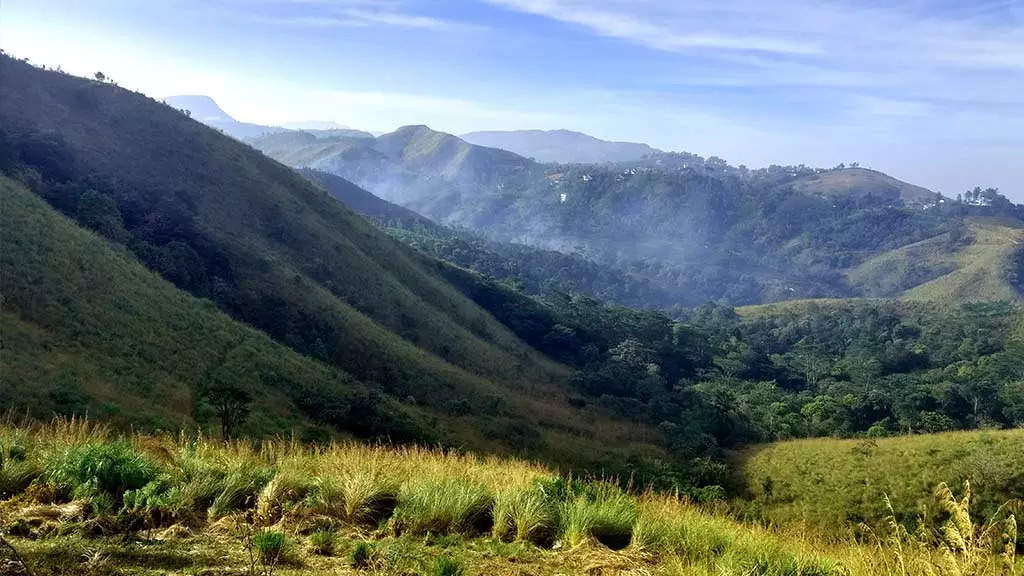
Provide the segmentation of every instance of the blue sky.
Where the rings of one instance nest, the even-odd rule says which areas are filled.
[[[642,141],[667,150],[684,150],[754,167],[775,163],[827,166],[854,161],[951,195],[975,185],[993,186],[1024,203],[1024,0],[963,2],[925,0],[856,2],[725,0],[706,2],[635,0],[482,0],[449,2],[417,0],[245,0],[94,1],[0,0],[0,45],[12,54],[82,75],[101,70],[123,85],[152,95],[209,94],[237,119],[270,124],[317,120],[381,131],[416,122],[454,133],[483,129],[568,128],[611,139]]]

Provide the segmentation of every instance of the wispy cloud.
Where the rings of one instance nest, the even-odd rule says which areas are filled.
[[[458,31],[481,30],[485,27],[473,23],[441,18],[416,12],[401,2],[394,0],[286,0],[285,4],[290,7],[286,16],[270,16],[258,13],[257,18],[264,22],[314,28],[344,28],[380,26],[451,32]],[[279,6],[281,2],[270,1],[262,4],[264,8]]]
[[[626,40],[660,50],[673,52],[697,49],[714,49],[764,52],[786,54],[813,54],[822,51],[817,45],[797,39],[784,38],[755,34],[732,33],[701,28],[659,23],[652,19],[641,16],[642,9],[609,8],[607,3],[579,2],[569,2],[557,0],[487,0],[492,3],[516,10],[582,26],[600,35]]]

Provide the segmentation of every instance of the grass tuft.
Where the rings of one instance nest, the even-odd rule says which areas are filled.
[[[440,556],[434,563],[430,572],[431,576],[461,576],[463,573],[463,568],[461,563],[455,559],[449,556]]]
[[[460,477],[429,479],[404,485],[399,495],[399,500],[392,519],[393,530],[397,533],[447,533],[451,532],[480,533],[490,530],[493,522],[491,513],[494,499],[487,487],[480,483]]]
[[[332,556],[335,549],[337,537],[335,533],[331,530],[319,530],[310,534],[310,546],[313,553],[318,555],[327,556]]]
[[[368,568],[370,565],[374,551],[371,543],[364,541],[360,541],[355,545],[350,554],[350,565],[355,568]]]
[[[515,540],[532,542],[536,544],[551,543],[557,523],[557,513],[551,498],[542,491],[540,486],[533,485],[506,488],[496,493],[493,516],[494,520],[493,534],[496,538],[507,541]]]
[[[284,558],[286,554],[288,543],[286,536],[283,532],[274,530],[264,529],[253,534],[252,541],[253,548],[261,562],[265,565],[275,565],[281,562]]]
[[[576,547],[592,538],[612,549],[620,549],[629,545],[632,535],[633,526],[637,519],[637,507],[634,500],[615,486],[604,482],[590,484],[585,492],[572,497],[562,504],[560,530],[561,538],[569,547]]]

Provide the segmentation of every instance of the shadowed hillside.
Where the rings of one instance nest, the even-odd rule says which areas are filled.
[[[209,301],[236,319],[260,328],[282,345],[342,370],[405,403],[428,408],[451,418],[454,436],[472,442],[496,443],[510,449],[548,452],[560,459],[603,458],[609,451],[577,449],[593,441],[610,447],[628,439],[607,422],[568,408],[563,387],[569,372],[531,349],[492,316],[463,295],[438,273],[438,263],[388,237],[292,170],[162,104],[111,85],[43,71],[5,57],[0,60],[0,124],[6,153],[0,168],[20,178],[55,207],[120,246],[180,288]],[[28,379],[12,383],[21,388],[31,384]],[[523,441],[540,430],[535,442]]]

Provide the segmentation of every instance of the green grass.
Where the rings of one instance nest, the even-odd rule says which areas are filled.
[[[326,556],[330,556],[334,553],[337,542],[337,534],[331,530],[320,530],[310,533],[309,540],[311,551],[315,554]]]
[[[1008,282],[1007,272],[1017,246],[1024,238],[1024,230],[1017,226],[1009,226],[999,222],[979,220],[971,223],[970,228],[976,240],[955,254],[956,269],[931,281],[919,285],[907,291],[902,297],[909,300],[937,301],[945,303],[953,302],[997,300],[1016,301],[1023,299],[1024,295]]]
[[[890,576],[892,559],[898,554],[912,567],[900,576],[923,576],[949,560],[940,553],[949,530],[938,526],[923,539],[898,531],[899,547],[881,531],[878,542],[859,543],[846,538],[825,539],[803,526],[769,530],[696,506],[671,494],[625,492],[606,482],[565,478],[533,463],[414,448],[399,449],[343,443],[315,448],[280,440],[257,445],[165,436],[118,437],[106,429],[82,422],[58,422],[48,426],[0,427],[0,439],[18,438],[20,462],[47,463],[63,453],[71,477],[91,482],[96,468],[79,462],[102,462],[114,494],[143,468],[152,479],[140,489],[126,490],[122,500],[94,490],[64,504],[63,477],[40,473],[27,489],[0,501],[0,530],[38,575],[144,575],[244,571],[246,566],[283,575],[316,574],[581,574],[585,573],[810,576]],[[369,478],[386,469],[398,487],[398,507],[376,528],[347,515],[343,506],[325,509],[304,490],[319,483],[339,484],[343,469]],[[945,491],[941,502],[957,514],[957,530],[970,532],[970,557],[952,559],[972,576],[996,576],[1001,558],[986,551],[1000,536],[976,521],[972,507]],[[474,526],[475,520],[487,516],[508,521],[505,531],[529,534],[538,526],[557,526],[553,541],[533,543]],[[246,493],[222,518],[212,512],[217,496]],[[269,501],[286,513],[264,516]],[[1019,454],[997,453],[1008,467]],[[87,506],[96,498],[106,498],[108,506]],[[318,529],[326,513],[333,526]]]
[[[493,513],[493,533],[495,537],[504,540],[526,541],[541,544],[552,541],[558,522],[557,512],[552,505],[552,495],[546,494],[538,483],[508,487],[496,492]]]
[[[397,506],[391,521],[395,533],[409,532],[415,534],[435,533],[442,534],[453,532],[480,533],[489,531],[493,522],[491,515],[494,498],[489,489],[481,483],[456,477],[450,477],[439,480],[432,478],[407,483],[399,493]]]
[[[286,536],[283,532],[269,529],[264,529],[257,532],[252,536],[253,548],[261,562],[268,565],[275,565],[283,559],[287,551],[288,542]]]
[[[969,241],[953,244],[949,232],[944,234],[876,255],[845,272],[849,283],[863,295],[877,297],[900,296],[909,300],[954,303],[997,300],[1015,301],[1022,298],[1020,292],[1010,285],[1007,275],[1015,248],[1024,236],[1024,231],[1017,224],[979,219],[969,220],[964,234]]]
[[[967,480],[975,487],[974,510],[980,517],[987,518],[1005,501],[1024,496],[1024,430],[956,432],[875,439],[813,439],[789,441],[751,448],[741,453],[736,461],[743,484],[753,502],[745,509],[756,518],[777,524],[804,523],[841,535],[863,522],[878,529],[883,527],[889,514],[884,500],[887,494],[893,505],[896,518],[912,528],[923,507],[933,515],[938,508],[932,489],[941,483],[959,487]]]

